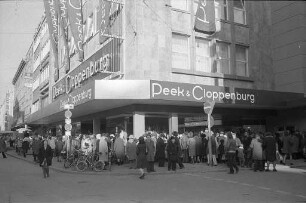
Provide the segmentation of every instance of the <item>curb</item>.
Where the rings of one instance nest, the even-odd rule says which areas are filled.
[[[50,166],[49,168],[54,171],[63,173],[83,175],[95,175],[102,176],[100,175],[115,176],[134,176],[139,175],[139,173],[136,168],[132,170],[130,169],[126,169],[131,171],[123,172],[114,172],[110,171],[94,172],[90,171],[82,172],[76,171],[69,169],[63,169],[56,167]],[[213,170],[188,170],[187,172],[185,168],[185,170],[181,170],[179,169],[175,172],[171,171],[157,172],[146,173],[146,174],[155,175],[171,175],[175,174],[192,173],[199,173],[218,172],[226,172],[227,170],[227,168],[219,169],[221,168],[216,169],[216,168]],[[18,159],[22,160],[34,165],[38,165],[35,162],[28,160],[20,156],[11,154],[10,153],[6,153],[7,155],[12,157]]]

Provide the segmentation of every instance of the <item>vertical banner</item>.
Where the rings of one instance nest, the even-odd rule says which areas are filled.
[[[216,32],[215,15],[215,9],[214,0],[199,0],[198,6],[195,18],[195,23],[194,27],[195,31],[201,32],[207,34],[211,34]]]
[[[99,43],[101,44],[107,40],[110,34],[109,30],[110,28],[109,23],[110,25],[110,13],[112,6],[112,2],[105,0],[99,0],[100,6],[100,8],[98,12],[97,17],[100,21],[101,22],[99,26]]]
[[[82,1],[80,0],[68,0],[67,6],[68,8],[68,17],[72,34],[76,48],[77,51],[79,55],[79,59],[81,62],[84,58],[83,41],[83,25],[82,6]]]
[[[52,45],[53,54],[55,59],[54,66],[54,81],[56,82],[59,78],[58,56],[58,15],[55,3],[56,0],[44,0],[44,5],[48,27],[50,37],[51,47]]]
[[[63,39],[63,45],[64,49],[62,66],[64,66],[65,72],[66,73],[68,73],[70,69],[69,51],[68,42],[68,37],[65,31],[65,28],[67,28],[68,22],[67,4],[67,0],[59,0],[57,1],[56,2],[57,6],[56,7],[60,16],[59,24],[61,31]]]

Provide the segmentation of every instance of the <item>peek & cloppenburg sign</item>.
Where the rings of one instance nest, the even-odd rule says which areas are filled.
[[[256,100],[254,90],[243,89],[243,91],[239,91],[233,88],[224,87],[208,86],[193,84],[181,83],[158,81],[151,81],[151,99],[175,100],[186,101],[192,101],[203,102],[207,100],[213,100],[217,103],[234,103],[251,104],[255,104]]]

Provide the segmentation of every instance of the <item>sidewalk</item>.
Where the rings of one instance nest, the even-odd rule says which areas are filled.
[[[139,171],[135,169],[129,169],[129,164],[125,164],[120,166],[116,165],[112,165],[110,170],[104,170],[101,172],[96,172],[89,169],[83,172],[77,171],[74,167],[66,169],[64,167],[64,162],[57,162],[55,157],[52,162],[52,166],[50,166],[50,170],[51,169],[58,172],[74,174],[93,175],[106,175],[110,176],[113,175],[117,176],[134,175],[139,175]],[[226,173],[229,170],[226,164],[220,164],[217,166],[212,167],[207,165],[206,163],[202,163],[192,164],[186,163],[188,164],[184,164],[185,168],[180,170],[178,167],[176,172],[170,171],[167,170],[167,164],[165,164],[165,167],[159,167],[155,163],[155,168],[156,172],[150,173],[152,175],[163,175],[177,173],[197,173],[218,172],[222,172]],[[289,172],[306,173],[306,163],[303,158],[298,160],[293,160],[293,166],[286,165],[282,165],[278,164],[276,167],[278,171]],[[19,155],[13,150],[8,150],[7,154],[12,157],[23,160],[34,165],[39,165],[33,161],[33,155],[29,155],[25,158]],[[238,167],[242,170],[251,170],[248,168],[244,168]]]

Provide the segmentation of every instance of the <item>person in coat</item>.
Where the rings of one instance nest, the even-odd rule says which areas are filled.
[[[180,141],[181,147],[183,158],[183,163],[188,163],[189,158],[188,153],[188,133],[186,132],[184,132]]]
[[[125,155],[125,149],[124,145],[123,134],[119,134],[121,135],[117,137],[114,143],[114,151],[117,159],[117,163],[118,165],[122,165],[124,161]]]
[[[39,139],[36,135],[36,138],[35,136],[32,143],[32,147],[34,162],[38,162],[38,158],[39,150],[41,146],[41,140],[39,140]]]
[[[201,150],[202,146],[202,140],[200,136],[199,137],[198,133],[195,133],[194,140],[195,138],[196,146],[196,158],[195,162],[198,163],[200,163],[201,162],[200,157],[201,157],[201,153],[202,149]]]
[[[129,169],[133,169],[135,168],[136,158],[136,150],[137,146],[135,141],[134,140],[134,136],[132,135],[130,135],[126,145],[126,155],[130,165]]]
[[[147,172],[155,172],[154,165],[154,161],[156,150],[154,141],[151,139],[151,135],[149,134],[147,134],[146,137],[147,156],[148,165],[147,168]]]
[[[193,136],[191,133],[188,141],[189,156],[191,160],[191,163],[194,164],[196,160],[195,161],[196,155],[196,141]]]
[[[156,145],[156,158],[158,162],[158,166],[160,167],[164,167],[165,163],[165,156],[166,158],[165,151],[166,145],[164,141],[164,139],[165,135],[163,134],[162,134],[158,137]]]
[[[140,171],[140,175],[141,174],[139,178],[142,179],[144,179],[145,175],[144,170],[146,168],[147,162],[146,153],[147,155],[146,148],[146,144],[144,140],[144,137],[140,137],[139,140],[139,142],[136,149],[137,161],[137,167]]]
[[[282,151],[284,154],[284,158],[283,163],[285,166],[287,157],[289,157],[290,161],[290,165],[293,165],[292,160],[292,154],[293,148],[292,150],[293,142],[292,137],[289,133],[289,131],[287,131],[284,133],[283,142],[283,146]]]
[[[170,171],[171,170],[176,171],[176,163],[178,159],[179,155],[179,148],[177,144],[176,145],[176,140],[174,136],[172,136],[168,142],[167,146],[168,160],[168,171]]]
[[[104,168],[103,166],[103,170],[105,170],[105,165],[106,165],[105,163],[109,161],[108,154],[109,153],[108,150],[108,144],[106,138],[106,134],[103,133],[101,137],[101,134],[97,134],[96,137],[96,147],[95,151],[98,155],[99,156],[99,160],[103,162]]]
[[[3,158],[7,158],[6,153],[7,149],[5,141],[5,139],[2,135],[0,138],[0,151],[2,154]]]
[[[44,178],[49,177],[49,166],[53,165],[52,164],[52,160],[53,156],[51,147],[48,145],[48,141],[46,140],[43,141],[43,145],[39,150],[39,156],[38,154],[40,166],[42,167],[43,173]]]
[[[210,140],[211,144],[211,148],[212,156],[210,157],[209,151],[209,147],[205,148],[207,149],[207,163],[208,165],[213,164],[215,166],[217,166],[217,160],[216,158],[218,146],[217,140],[215,135],[212,131],[212,136],[208,137],[208,143]]]
[[[26,156],[30,146],[30,141],[29,137],[26,136],[26,138],[25,136],[22,142],[22,147],[23,155],[26,159]]]
[[[177,146],[179,150],[178,154],[178,158],[177,162],[181,170],[182,168],[183,170],[184,166],[182,162],[182,155],[183,157],[182,152],[179,138],[178,137],[178,133],[179,132],[175,131],[171,134],[173,135],[175,139],[175,143]]]
[[[268,132],[267,132],[265,137],[263,141],[263,148],[266,155],[267,164],[267,168],[266,171],[270,171],[269,168],[271,162],[273,165],[273,171],[276,172],[276,157],[277,145],[276,141],[273,136],[272,133]]]
[[[227,135],[227,141],[225,147],[227,154],[228,163],[230,170],[229,174],[234,174],[234,168],[236,169],[236,173],[240,172],[239,171],[239,169],[236,163],[236,152],[237,148],[236,141],[234,140],[231,132],[229,132],[225,135]]]
[[[263,161],[263,154],[262,141],[259,134],[256,134],[254,139],[252,141],[250,145],[250,147],[252,150],[252,157],[254,161],[254,172],[258,171],[257,170],[261,171],[265,170],[263,168],[262,159]]]

